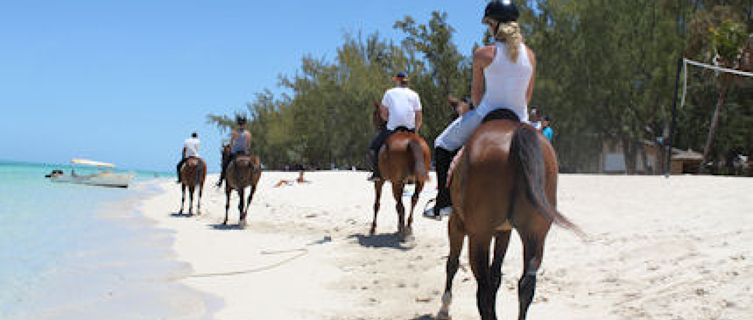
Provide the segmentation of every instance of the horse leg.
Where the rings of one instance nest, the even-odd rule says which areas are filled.
[[[414,193],[411,199],[411,207],[409,216],[406,229],[408,234],[412,234],[412,227],[413,217],[414,211],[419,199],[419,197],[425,183],[421,181],[417,181],[415,185],[414,192]]]
[[[240,226],[245,226],[246,223],[245,218],[245,212],[244,208],[245,202],[244,203],[245,197],[245,188],[242,188],[238,190],[239,199],[239,203],[238,207],[240,216],[239,223]]]
[[[450,251],[446,265],[446,279],[445,290],[442,299],[442,305],[437,315],[437,319],[442,320],[446,320],[450,319],[449,312],[449,308],[452,298],[452,283],[459,266],[459,258],[462,249],[465,236],[465,232],[461,222],[455,215],[451,215],[448,224],[448,233],[450,245]]]
[[[477,282],[477,307],[482,320],[496,320],[496,315],[491,304],[493,303],[491,294],[492,284],[490,280],[489,249],[491,241],[491,235],[481,234],[469,236],[469,258],[473,272]]]
[[[183,183],[181,187],[182,191],[182,194],[181,207],[179,211],[179,214],[183,214],[185,199],[186,185],[184,184]]]
[[[377,181],[375,181],[375,199],[374,208],[373,206],[374,212],[372,226],[370,232],[371,236],[372,235],[376,232],[375,231],[377,224],[377,216],[380,206],[381,195],[383,186],[385,182],[385,180],[381,179]]]
[[[496,301],[497,295],[502,279],[502,265],[509,243],[511,231],[505,231],[503,232],[498,232],[494,237],[494,254],[490,269],[491,293],[491,303],[492,313],[496,315]]]
[[[393,181],[392,184],[393,197],[395,198],[396,204],[396,208],[398,215],[398,234],[401,241],[405,241],[406,237],[405,226],[405,210],[402,199],[402,195],[404,190],[404,183],[401,181],[397,182]]]
[[[199,185],[198,195],[197,204],[197,215],[200,215],[201,213],[201,201],[203,190],[203,183]]]
[[[542,261],[543,253],[544,240],[546,236],[546,232],[531,232],[525,229],[518,229],[524,248],[524,269],[523,274],[519,282],[518,292],[519,298],[519,320],[525,320],[528,308],[533,300],[536,284],[536,275]]]
[[[254,185],[251,185],[250,188],[250,192],[242,215],[245,222],[246,215],[247,217],[247,213],[250,207],[250,203],[252,202],[253,196],[255,192],[255,188],[256,189]]]
[[[228,213],[230,205],[231,192],[232,190],[227,187],[226,186],[225,194],[226,192],[226,197],[225,214],[225,218],[222,224],[225,225],[227,224],[228,218]]]
[[[192,216],[193,214],[193,202],[195,187],[191,186],[189,186],[189,216]]]

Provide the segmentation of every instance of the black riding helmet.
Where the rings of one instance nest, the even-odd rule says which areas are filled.
[[[516,6],[512,0],[492,0],[486,7],[484,17],[482,22],[486,23],[486,20],[489,19],[496,21],[500,23],[505,23],[513,21],[517,21],[519,16],[519,12]]]

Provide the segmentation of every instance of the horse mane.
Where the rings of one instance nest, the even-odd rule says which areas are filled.
[[[381,130],[385,128],[387,123],[387,121],[382,118],[380,110],[381,104],[377,102],[374,102],[374,106],[375,106],[374,110],[372,114],[372,123],[377,130]]]

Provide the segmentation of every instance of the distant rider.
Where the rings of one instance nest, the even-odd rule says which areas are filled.
[[[182,152],[182,158],[177,165],[177,183],[181,183],[181,178],[180,173],[182,166],[188,158],[192,157],[199,158],[199,151],[200,141],[198,137],[197,133],[193,132],[191,136],[184,141],[184,146]]]
[[[220,179],[217,184],[217,187],[220,187],[225,178],[225,175],[227,167],[239,154],[248,154],[251,146],[251,133],[246,128],[247,120],[245,116],[238,115],[236,118],[237,129],[232,131],[229,147],[230,147],[230,156],[223,161]]]
[[[422,122],[422,108],[419,96],[416,92],[408,88],[408,75],[404,72],[399,72],[393,79],[397,86],[386,91],[380,105],[380,114],[381,118],[387,121],[386,125],[377,135],[372,141],[370,145],[370,158],[372,166],[372,176],[368,179],[375,182],[381,178],[378,166],[378,158],[379,150],[390,135],[402,127],[402,128],[414,133],[418,131]]]

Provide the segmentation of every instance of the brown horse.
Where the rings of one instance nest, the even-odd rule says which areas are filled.
[[[516,229],[523,244],[524,271],[519,283],[519,319],[525,319],[528,308],[533,299],[536,282],[536,273],[542,261],[545,239],[552,222],[582,234],[578,228],[556,210],[556,196],[558,169],[556,156],[553,148],[546,138],[531,126],[510,120],[492,120],[482,124],[469,139],[455,169],[450,185],[454,213],[450,216],[448,228],[450,244],[450,252],[446,266],[446,284],[438,319],[448,319],[451,300],[452,281],[459,265],[459,257],[465,237],[469,237],[469,259],[477,284],[477,306],[482,319],[497,319],[495,308],[497,292],[502,279],[501,267],[508,245],[512,228]],[[492,239],[494,240],[493,259],[490,265],[489,254]]]
[[[238,206],[240,215],[239,226],[245,226],[246,222],[246,215],[254,194],[257,188],[257,184],[261,176],[261,165],[259,157],[254,155],[244,155],[242,154],[237,156],[227,165],[225,178],[226,210],[223,225],[227,225],[231,193],[235,189],[239,197],[239,204]],[[224,163],[230,158],[230,149],[229,145],[223,146],[222,157]],[[247,201],[245,198],[245,191],[246,187],[250,187],[250,191]]]
[[[189,157],[183,165],[180,171],[180,178],[182,186],[182,199],[179,214],[183,213],[185,201],[186,189],[189,189],[189,210],[188,214],[192,215],[194,192],[198,186],[197,215],[201,215],[201,205],[200,203],[203,191],[203,186],[205,181],[207,170],[206,164],[202,159],[195,157]]]
[[[378,155],[378,164],[382,179],[375,181],[375,192],[374,215],[370,234],[375,234],[377,217],[380,206],[382,187],[387,180],[391,181],[393,194],[396,202],[396,208],[398,215],[398,233],[402,241],[412,234],[412,224],[414,210],[425,182],[429,179],[428,173],[430,166],[430,150],[425,140],[417,134],[405,131],[399,131],[389,136]],[[411,201],[410,213],[406,226],[405,219],[405,210],[402,199],[405,183],[415,182],[415,189]],[[377,129],[381,130],[386,124],[379,115],[379,106],[377,103],[372,120]]]

